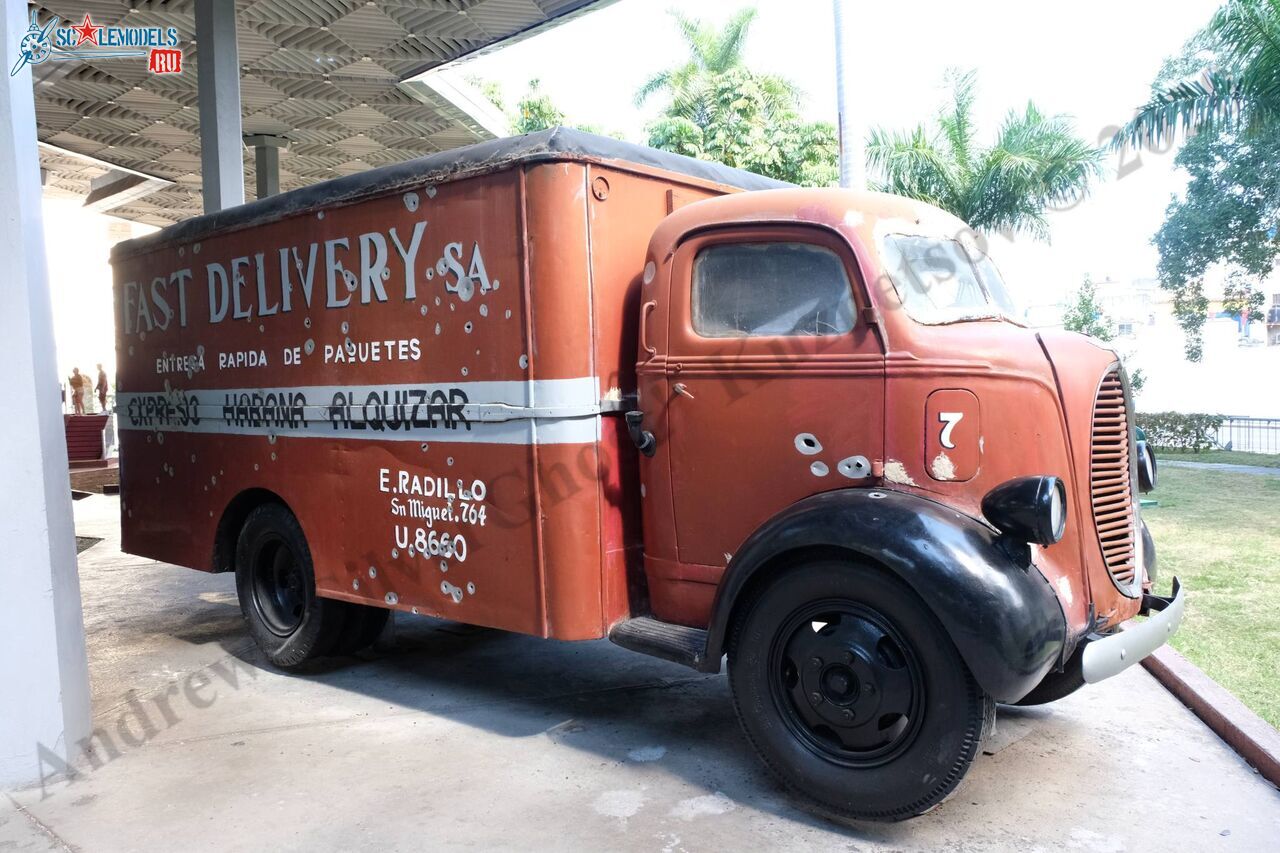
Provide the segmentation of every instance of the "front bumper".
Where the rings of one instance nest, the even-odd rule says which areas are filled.
[[[1185,595],[1176,576],[1172,583],[1172,595],[1168,598],[1145,594],[1142,612],[1150,614],[1146,621],[1125,623],[1123,630],[1106,636],[1088,639],[1082,653],[1082,670],[1085,683],[1094,683],[1113,676],[1142,660],[1166,642],[1179,627],[1185,608]]]

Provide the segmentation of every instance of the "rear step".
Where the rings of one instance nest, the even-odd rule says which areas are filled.
[[[622,647],[638,653],[660,658],[706,672],[719,672],[719,659],[709,665],[706,659],[707,631],[664,622],[648,617],[637,617],[618,623],[609,632],[610,641]]]

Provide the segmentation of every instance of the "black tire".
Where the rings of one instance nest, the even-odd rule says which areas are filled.
[[[839,816],[893,822],[920,814],[942,802],[960,782],[994,722],[995,703],[978,686],[941,625],[913,591],[883,570],[838,560],[823,560],[792,567],[754,594],[733,624],[729,650],[729,675],[735,709],[745,733],[767,766],[790,788]]]
[[[337,641],[331,653],[338,656],[352,655],[365,649],[375,642],[385,627],[391,612],[388,609],[372,606],[346,603],[347,614],[342,635]]]
[[[294,669],[313,659],[329,654],[343,634],[347,611],[344,602],[321,598],[316,595],[312,559],[301,528],[293,514],[281,504],[264,504],[250,512],[240,532],[236,550],[236,586],[241,609],[252,636],[270,662],[281,669]]]
[[[1076,655],[1062,672],[1051,672],[1028,694],[1013,704],[1020,706],[1037,706],[1057,701],[1072,694],[1084,686],[1084,682],[1080,656]]]

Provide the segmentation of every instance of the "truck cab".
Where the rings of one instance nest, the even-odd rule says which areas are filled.
[[[1155,571],[1154,547],[1139,514],[1138,492],[1154,485],[1154,457],[1135,440],[1128,380],[1115,352],[1077,334],[1031,330],[1022,325],[981,237],[957,218],[923,203],[875,193],[791,189],[733,195],[701,202],[664,219],[650,243],[643,281],[637,368],[639,403],[631,422],[643,425],[644,565],[655,620],[709,630],[711,640],[695,664],[716,669],[726,649],[739,709],[749,736],[783,777],[810,792],[831,766],[878,768],[866,789],[850,794],[856,771],[832,780],[825,803],[855,803],[858,815],[881,817],[919,806],[903,790],[932,803],[947,785],[948,768],[913,762],[911,743],[977,744],[991,712],[983,703],[1048,702],[1128,665],[1151,650],[1119,625],[1171,602],[1147,594]],[[1158,645],[1178,625],[1182,598],[1144,638]],[[929,659],[928,636],[945,636],[956,655]],[[975,695],[937,670],[967,670]],[[951,731],[931,732],[944,713]]]

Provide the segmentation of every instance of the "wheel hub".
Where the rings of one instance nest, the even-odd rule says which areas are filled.
[[[306,593],[302,571],[288,546],[282,541],[269,541],[259,548],[252,561],[253,595],[254,604],[267,627],[279,636],[288,636],[301,624],[306,600]]]
[[[922,680],[914,654],[883,616],[851,601],[810,605],[788,621],[779,635],[782,647],[776,651],[777,696],[789,726],[813,749],[844,764],[883,760],[911,741],[918,726],[923,696]]]

